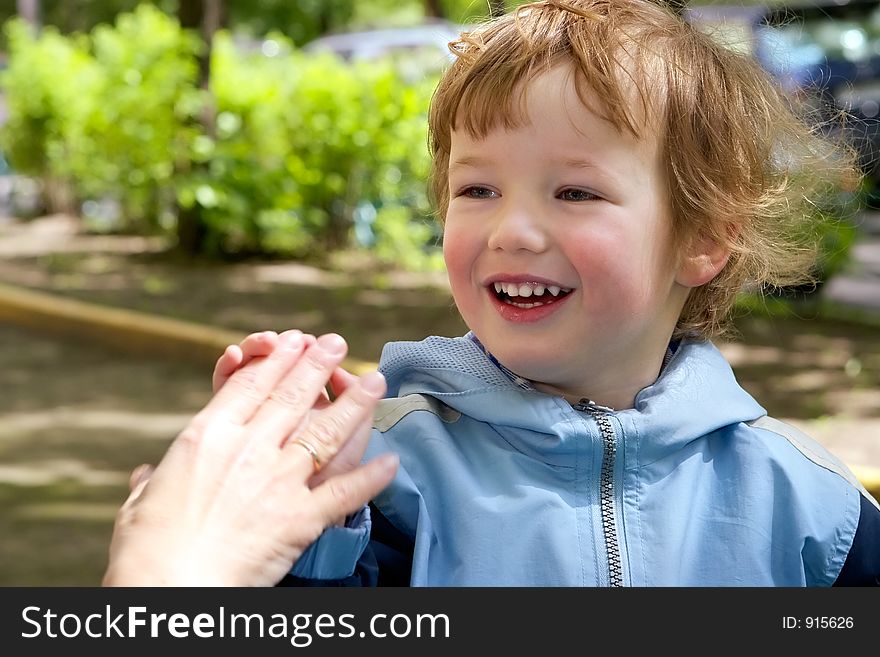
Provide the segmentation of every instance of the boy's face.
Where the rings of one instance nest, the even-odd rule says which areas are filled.
[[[464,129],[452,132],[449,177],[450,200],[444,230],[444,253],[454,299],[465,322],[491,353],[514,372],[536,382],[541,389],[563,395],[573,401],[583,396],[616,408],[630,407],[636,392],[656,379],[665,350],[689,289],[679,284],[665,177],[660,165],[656,135],[648,128],[642,141],[620,131],[579,102],[568,66],[559,66],[529,82],[525,92],[528,122],[518,129],[496,128],[483,139],[473,139]]]

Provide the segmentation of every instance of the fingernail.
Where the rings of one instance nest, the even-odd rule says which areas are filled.
[[[131,487],[132,489],[136,488],[143,482],[149,479],[154,469],[150,464],[142,464],[135,468],[130,477]]]
[[[296,347],[301,344],[302,334],[299,330],[294,329],[283,332],[280,336],[280,339],[282,343],[289,347]]]
[[[399,463],[399,456],[395,453],[384,453],[376,457],[376,460],[380,462],[380,464],[385,471],[390,471],[398,467]]]
[[[333,333],[320,336],[317,341],[318,346],[323,350],[329,354],[336,355],[343,353],[346,349],[347,346],[345,340],[340,335]]]
[[[385,378],[379,371],[374,371],[366,374],[361,377],[361,385],[364,390],[372,395],[377,396],[384,394],[386,387]]]

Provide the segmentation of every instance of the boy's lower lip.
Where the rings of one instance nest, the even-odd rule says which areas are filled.
[[[497,296],[493,289],[489,288],[487,292],[493,305],[504,320],[516,323],[530,323],[537,322],[546,318],[561,308],[571,295],[566,295],[530,308],[522,308],[504,301]],[[523,298],[522,303],[535,303],[527,298]]]

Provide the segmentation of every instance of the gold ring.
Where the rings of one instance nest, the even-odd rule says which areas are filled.
[[[322,467],[322,463],[316,448],[312,444],[305,440],[300,438],[296,438],[293,443],[300,446],[308,452],[313,461],[314,472],[316,473],[320,471]]]

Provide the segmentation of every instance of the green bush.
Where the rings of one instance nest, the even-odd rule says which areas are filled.
[[[101,72],[89,53],[87,40],[63,37],[49,27],[37,37],[26,22],[16,19],[7,23],[5,28],[9,46],[9,65],[2,75],[2,84],[5,92],[8,117],[0,136],[0,144],[13,169],[23,174],[39,177],[64,176],[68,171],[69,158],[85,140],[83,128],[93,107],[93,96],[100,84]]]
[[[406,229],[411,222],[420,227],[429,213],[425,182],[429,166],[426,144],[426,113],[433,83],[416,86],[403,84],[395,68],[388,62],[351,65],[330,55],[306,56],[278,36],[272,37],[283,45],[280,55],[270,58],[255,54],[243,57],[227,34],[219,34],[214,43],[212,87],[218,108],[216,140],[205,143],[201,154],[209,166],[182,191],[182,202],[201,204],[206,217],[215,251],[261,251],[302,256],[320,254],[350,245],[356,210],[366,204],[377,210],[373,239],[379,244],[394,243],[378,253],[387,261],[397,262],[403,254],[422,254],[430,244],[432,236],[419,229]]]
[[[10,118],[0,134],[0,140],[15,170],[48,180],[63,181],[78,199],[112,197],[121,203],[127,228],[149,231],[155,227],[162,191],[171,188],[175,162],[188,156],[194,134],[188,119],[199,106],[194,100],[197,40],[183,31],[176,22],[150,5],[142,5],[133,13],[120,15],[115,26],[98,25],[90,36],[63,37],[49,27],[36,36],[25,22],[16,19],[5,25],[10,46],[9,65],[2,78]]]
[[[149,5],[141,5],[132,13],[120,14],[114,27],[99,25],[92,32],[92,52],[96,66],[102,73],[100,85],[95,93],[86,129],[87,139],[73,164],[80,191],[89,197],[110,195],[119,197],[127,222],[147,230],[156,228],[164,205],[173,200],[174,174],[178,163],[189,158],[193,142],[201,131],[192,120],[202,106],[196,89],[197,69],[196,56],[201,45],[194,35],[185,32],[176,21]]]
[[[22,21],[11,20],[6,27],[10,45],[9,66],[2,79],[9,106],[9,121],[0,134],[0,141],[15,170],[67,185],[77,200],[112,199],[123,211],[117,229],[143,232],[174,231],[174,208],[198,206],[209,254],[256,253],[301,257],[321,255],[356,244],[372,248],[382,262],[419,268],[436,261],[437,230],[430,218],[425,186],[429,165],[426,143],[426,114],[435,79],[409,84],[391,61],[349,64],[330,55],[306,56],[281,36],[272,37],[280,47],[274,58],[245,50],[225,32],[217,34],[212,51],[211,99],[196,89],[198,39],[151,5],[141,5],[133,12],[119,15],[115,25],[99,25],[88,35],[64,37],[49,28],[36,35]],[[197,122],[209,107],[216,119],[212,130]]]

